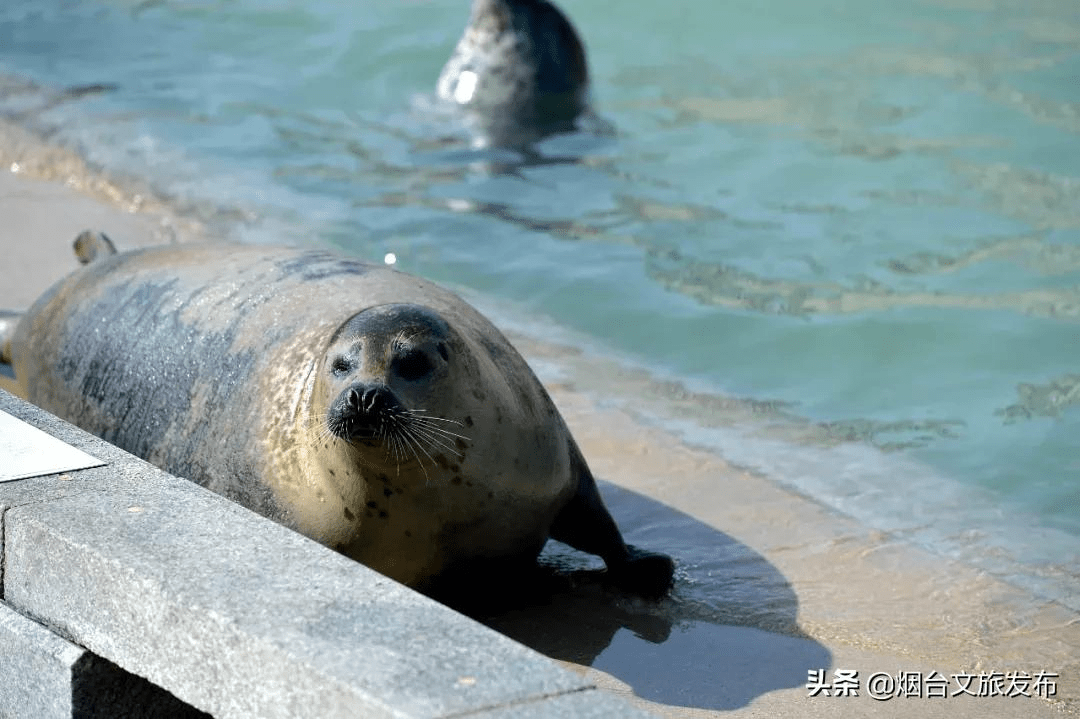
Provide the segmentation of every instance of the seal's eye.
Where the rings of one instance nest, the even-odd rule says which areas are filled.
[[[398,375],[406,380],[416,380],[421,378],[428,374],[433,368],[431,361],[425,354],[419,351],[412,350],[399,357],[395,362],[395,369]]]
[[[338,356],[333,361],[331,367],[333,374],[339,376],[344,375],[350,372],[352,368],[351,363],[343,356]]]

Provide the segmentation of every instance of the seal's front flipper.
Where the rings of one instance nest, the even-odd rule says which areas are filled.
[[[622,563],[614,565],[608,560],[609,569],[616,585],[626,591],[648,598],[658,599],[667,594],[673,584],[674,562],[670,556],[657,552],[642,549],[627,544],[627,555]]]
[[[659,598],[666,594],[673,583],[674,563],[670,556],[641,549],[625,544],[619,529],[601,499],[594,479],[576,445],[571,439],[571,453],[572,471],[578,478],[577,492],[556,517],[550,531],[550,536],[575,548],[602,557],[614,582],[619,588],[650,598]]]
[[[85,265],[97,259],[118,253],[115,246],[111,240],[102,232],[91,230],[84,230],[74,239],[74,251],[80,263]]]
[[[11,348],[11,340],[14,334],[16,328],[23,313],[9,310],[0,310],[0,364],[5,364],[9,365],[12,363]]]

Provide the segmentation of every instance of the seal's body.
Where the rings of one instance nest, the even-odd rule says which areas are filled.
[[[466,110],[480,145],[514,146],[525,145],[548,134],[573,130],[576,119],[588,108],[589,81],[585,50],[571,22],[548,0],[473,0],[469,23],[437,81],[437,93],[442,99],[458,105]]]
[[[593,479],[554,404],[524,361],[495,327],[452,292],[407,274],[318,251],[259,247],[174,245],[117,254],[108,249],[49,290],[22,318],[7,339],[17,388],[28,400],[173,473],[192,480],[342,552],[399,581],[422,588],[455,571],[534,558],[549,535],[603,558],[639,592],[660,594],[671,584],[671,559],[627,547],[599,497]]]

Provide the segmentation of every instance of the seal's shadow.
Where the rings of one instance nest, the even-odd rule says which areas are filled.
[[[540,569],[515,591],[483,594],[489,599],[481,606],[460,595],[449,603],[494,629],[553,658],[597,668],[628,684],[638,696],[660,704],[726,711],[744,706],[766,692],[805,684],[808,670],[831,666],[831,652],[801,631],[796,622],[798,602],[789,582],[764,557],[732,537],[674,509],[607,482],[600,482],[603,497],[631,544],[672,554],[679,565],[671,597],[655,603],[623,595],[605,585],[599,562],[551,541],[541,557]]]

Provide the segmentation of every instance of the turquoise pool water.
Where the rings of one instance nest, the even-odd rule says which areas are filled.
[[[236,1],[7,0],[0,10],[0,114],[82,154],[96,169],[135,186],[147,186],[224,237],[253,242],[330,243],[370,260],[395,252],[400,268],[474,291],[509,321],[545,318],[576,339],[687,390],[640,411],[687,437],[875,526],[890,529],[1066,601],[1080,594],[1080,92],[1080,7],[1070,0],[931,0],[912,2],[813,0],[760,2],[563,0],[589,49],[597,110],[618,129],[614,136],[575,135],[553,138],[538,147],[542,159],[470,150],[452,123],[432,108],[434,80],[466,21],[467,0]],[[736,398],[744,414],[719,416],[716,398]]]

